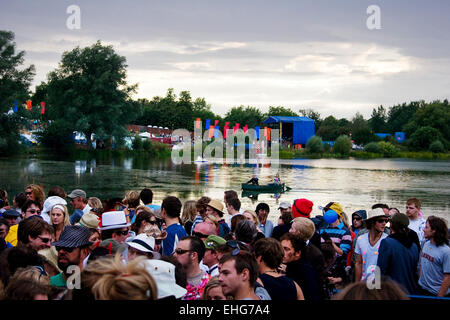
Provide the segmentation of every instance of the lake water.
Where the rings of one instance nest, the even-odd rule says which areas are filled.
[[[261,184],[268,183],[279,170],[282,181],[292,189],[280,195],[266,194],[259,194],[257,200],[245,196],[241,198],[242,208],[254,210],[258,202],[266,202],[271,208],[269,218],[275,222],[278,216],[278,206],[281,201],[291,202],[299,198],[307,198],[314,202],[313,216],[321,213],[317,206],[323,206],[332,201],[338,201],[348,215],[359,209],[369,209],[373,203],[386,203],[390,206],[399,208],[401,212],[405,212],[405,201],[412,196],[422,200],[422,211],[425,216],[435,215],[450,219],[450,161],[390,160],[346,160],[328,159],[308,160],[304,159],[280,160],[279,169],[274,169],[266,165],[225,165],[209,164],[175,165],[170,160],[150,160],[126,158],[125,159],[60,161],[36,159],[0,159],[0,170],[1,188],[6,189],[10,196],[22,191],[27,184],[34,183],[42,185],[46,192],[52,185],[60,185],[68,192],[76,188],[80,188],[86,191],[88,196],[94,196],[104,199],[115,197],[123,197],[127,190],[140,190],[147,186],[154,191],[154,203],[160,204],[163,198],[168,195],[175,195],[183,201],[190,199],[197,199],[203,195],[223,201],[224,190],[234,189],[242,196],[241,184],[257,174]]]

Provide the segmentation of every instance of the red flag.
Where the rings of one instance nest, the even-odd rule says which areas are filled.
[[[26,108],[27,110],[31,110],[32,105],[32,101],[31,100],[27,100],[26,103],[27,107]]]
[[[202,119],[198,118],[196,120],[195,127],[196,125],[196,129],[200,129],[201,127],[201,120]]]
[[[218,125],[219,121],[220,120],[215,120],[214,128],[215,127]]]
[[[42,102],[40,103],[41,107],[41,114],[44,114],[45,112],[45,102]]]
[[[215,127],[211,125],[209,129],[209,138],[211,138],[215,135],[214,134]]]
[[[229,127],[229,122],[226,122],[224,128],[224,138],[228,137],[227,136],[227,130],[229,129],[228,125]]]
[[[243,128],[243,132],[246,133],[248,130],[248,125],[246,124]]]

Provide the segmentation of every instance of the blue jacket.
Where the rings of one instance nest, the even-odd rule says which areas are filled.
[[[418,283],[417,267],[418,263],[418,249],[416,244],[406,236],[403,237],[399,235],[391,235],[381,241],[377,264],[380,269],[382,275],[388,276],[402,286],[406,290],[408,294],[412,295],[417,293]]]

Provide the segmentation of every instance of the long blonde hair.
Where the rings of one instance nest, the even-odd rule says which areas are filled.
[[[56,227],[53,223],[52,219],[51,218],[51,214],[54,209],[59,209],[63,208],[65,210],[62,210],[64,215],[64,219],[63,223],[64,227],[68,225],[70,225],[69,219],[69,215],[68,211],[67,206],[66,206],[62,204],[57,204],[53,206],[49,212],[50,219],[51,223],[51,225],[55,227],[55,233],[56,231]]]
[[[156,283],[154,279],[146,270],[142,262],[147,258],[139,257],[125,264],[122,261],[121,254],[117,254],[113,257],[105,257],[89,262],[82,272],[82,285],[86,288],[90,288],[96,300],[156,300],[158,296]]]
[[[181,218],[181,222],[183,225],[187,222],[190,221],[194,221],[196,214],[197,216],[197,212],[196,203],[198,201],[192,200],[189,200],[185,201]]]

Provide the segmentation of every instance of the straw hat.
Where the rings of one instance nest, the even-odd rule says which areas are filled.
[[[224,213],[223,211],[224,207],[223,205],[220,201],[212,199],[212,201],[211,199],[207,205],[222,213],[222,216]]]
[[[375,208],[377,209],[373,209],[367,212],[367,219],[366,217],[365,221],[375,218],[380,217],[387,217],[382,208]]]
[[[62,272],[62,271],[58,266],[58,253],[54,245],[49,248],[46,248],[38,251],[38,254],[42,256],[46,259],[46,261],[50,263],[58,272]]]
[[[132,224],[128,223],[127,224],[126,216],[124,211],[108,211],[110,212],[105,212],[102,214],[101,221],[101,225],[100,230],[104,230],[119,229],[126,227],[128,227]]]
[[[165,231],[161,231],[158,226],[149,224],[144,228],[143,233],[144,233],[148,236],[150,236],[154,238],[156,240],[162,240],[166,238],[167,236],[167,232]]]

